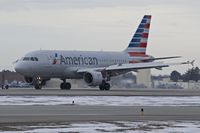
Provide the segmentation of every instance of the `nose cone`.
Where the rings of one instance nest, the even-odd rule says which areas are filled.
[[[15,67],[14,68],[17,73],[24,74],[27,70],[27,69],[24,65],[20,63],[16,63]]]
[[[18,71],[18,74],[21,70],[21,68],[19,64],[17,63],[16,63],[14,68],[17,73]]]

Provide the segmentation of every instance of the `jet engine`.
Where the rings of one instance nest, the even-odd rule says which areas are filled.
[[[101,72],[91,71],[93,72],[86,72],[83,76],[84,81],[90,86],[97,86],[101,84],[103,80],[103,77]]]
[[[27,83],[31,83],[32,84],[34,79],[32,78],[34,77],[24,77],[24,78]]]

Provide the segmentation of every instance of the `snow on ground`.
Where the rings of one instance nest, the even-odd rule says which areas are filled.
[[[90,133],[104,133],[102,132],[111,133],[116,132],[137,133],[155,133],[153,132],[162,133],[195,133],[200,132],[200,122],[196,121],[164,121],[153,121],[141,122],[121,121],[102,122],[98,122],[94,121],[93,122],[75,123],[63,123],[59,125],[53,124],[52,123],[49,125],[39,124],[36,126],[16,126],[0,127],[0,132],[7,133],[55,133],[62,132],[69,133],[67,132]],[[6,130],[1,130],[2,129],[8,129]]]
[[[166,97],[156,96],[158,97],[152,96],[102,96],[67,96],[69,97],[63,96],[0,96],[0,105],[55,105],[72,104],[72,100],[73,101],[78,105],[102,105],[107,106],[105,105],[116,106],[200,106],[200,96],[196,96],[178,97]]]

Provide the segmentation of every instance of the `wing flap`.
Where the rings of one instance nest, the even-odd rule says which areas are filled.
[[[92,71],[102,71],[106,69],[106,67],[98,67],[96,68],[82,68],[77,70],[78,73],[82,73]]]
[[[169,64],[166,64],[162,62],[150,62],[146,63],[139,63],[131,64],[127,64],[113,65],[106,68],[105,70],[109,71],[116,70],[131,70],[129,69],[133,70],[144,69],[156,68],[169,67]]]

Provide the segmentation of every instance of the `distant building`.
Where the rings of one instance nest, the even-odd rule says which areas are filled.
[[[152,87],[151,72],[151,70],[149,69],[141,69],[143,70],[138,70],[137,74],[136,78],[137,76],[136,81],[136,83],[139,85],[143,85],[147,87]]]
[[[165,82],[171,82],[171,81],[170,77],[163,77],[162,81],[163,80]]]
[[[24,77],[21,75],[15,72],[7,71],[9,70],[5,70],[1,72],[0,73],[0,84],[4,84],[5,82],[5,81],[9,83],[10,83],[15,80],[16,81],[24,81]]]

